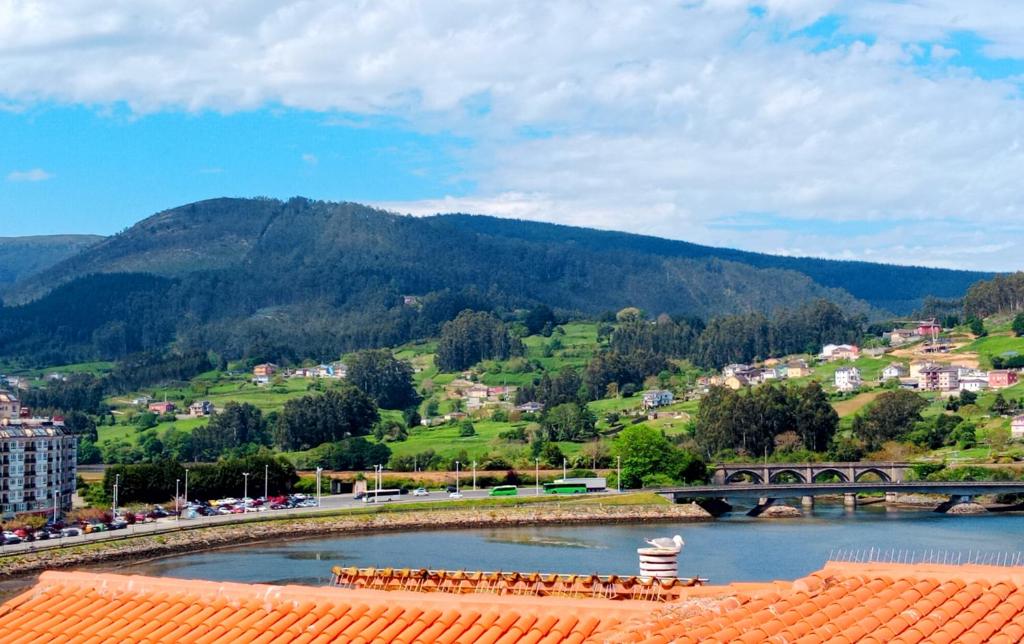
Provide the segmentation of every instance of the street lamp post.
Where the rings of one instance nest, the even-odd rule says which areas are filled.
[[[323,468],[318,466],[316,469],[316,485],[317,503],[317,507],[321,507],[321,475]]]
[[[455,462],[456,466],[456,475],[455,479],[456,489],[456,494],[460,493],[459,492],[459,473],[460,463],[457,459]]]
[[[118,516],[118,487],[121,483],[121,474],[114,474],[114,506],[111,510],[111,516]]]
[[[58,521],[58,511],[60,491],[55,489],[54,494],[54,506],[53,521],[55,525]]]
[[[563,482],[567,477],[567,459],[563,457]]]
[[[538,497],[540,495],[539,476],[539,457],[535,461],[535,493]]]
[[[264,487],[264,502],[266,502],[269,497],[268,491],[269,471],[269,464],[265,464]]]
[[[244,481],[243,504],[248,497],[247,490],[248,478],[250,474],[249,472],[243,472]]]
[[[176,479],[175,503],[176,521],[180,520],[180,507],[179,502],[180,498],[179,493],[180,479]]]

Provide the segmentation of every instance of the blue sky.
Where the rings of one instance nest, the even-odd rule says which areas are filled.
[[[410,214],[461,211],[615,229],[766,252],[998,270],[1024,269],[1024,191],[1017,172],[1024,159],[1021,83],[1024,78],[1024,10],[1002,2],[850,0],[551,3],[462,2],[430,5],[404,0],[367,3],[228,1],[212,5],[87,0],[72,6],[17,0],[0,7],[0,235],[116,232],[159,210],[215,196],[295,196],[364,202]]]

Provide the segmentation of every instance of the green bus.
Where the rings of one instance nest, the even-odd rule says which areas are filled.
[[[569,482],[544,483],[544,490],[545,494],[584,494],[588,491],[585,483]]]
[[[492,488],[489,494],[491,496],[514,496],[518,495],[518,488],[513,485],[503,485]]]

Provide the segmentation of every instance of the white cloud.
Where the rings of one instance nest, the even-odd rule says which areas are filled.
[[[461,164],[476,190],[470,197],[387,204],[401,211],[463,210],[620,229],[770,251],[797,251],[821,255],[893,255],[889,261],[1024,269],[1019,252],[998,245],[988,248],[959,231],[980,228],[991,238],[1006,239],[1011,223],[1024,219],[1024,186],[1017,175],[1024,162],[1024,107],[1015,81],[985,81],[962,69],[917,69],[907,52],[929,50],[934,60],[951,58],[947,40],[955,31],[974,31],[990,55],[1024,56],[1024,7],[993,0],[918,0],[907,4],[878,0],[733,0],[572,3],[456,1],[427,5],[411,0],[341,3],[318,0],[294,3],[232,1],[186,7],[169,0],[139,4],[126,0],[72,3],[10,2],[0,6],[0,102],[21,106],[41,101],[98,105],[124,102],[140,114],[166,109],[237,111],[269,105],[323,111],[325,123],[366,126],[367,117],[386,116],[421,131],[453,133],[474,142]],[[767,211],[807,221],[805,230],[780,229],[757,236],[710,225],[718,219]],[[853,37],[820,51],[811,37],[778,38],[833,13],[841,14],[841,33]],[[831,221],[905,221],[890,234],[852,239],[828,229]],[[936,216],[955,223],[946,230],[929,225]],[[762,18],[748,10],[755,4],[766,9]]]
[[[12,182],[38,182],[47,180],[53,178],[54,175],[40,168],[33,168],[33,169],[21,171],[20,170],[12,171],[6,176],[7,181]]]

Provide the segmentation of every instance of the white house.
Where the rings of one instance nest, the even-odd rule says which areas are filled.
[[[722,375],[724,379],[735,375],[738,373],[743,373],[751,371],[752,369],[751,365],[741,364],[729,364],[722,368]]]
[[[649,409],[671,404],[674,398],[673,394],[669,391],[665,390],[651,390],[643,392],[642,405],[644,409]]]
[[[901,363],[896,363],[894,362],[883,369],[881,376],[881,381],[886,381],[892,379],[902,378],[908,376],[908,369]]]
[[[819,359],[827,361],[832,361],[845,359],[852,360],[856,360],[860,355],[860,349],[854,345],[842,344],[838,345],[834,344],[826,344],[819,355]]]
[[[861,373],[859,369],[855,367],[841,367],[835,371],[834,379],[836,388],[841,391],[848,392],[853,391],[859,388],[861,384]]]
[[[983,378],[973,377],[963,378],[959,380],[959,390],[964,391],[977,392],[982,391],[988,388],[988,381],[987,376]]]
[[[1014,417],[1011,423],[1011,438],[1019,439],[1020,438],[1024,438],[1024,415],[1019,415]]]

